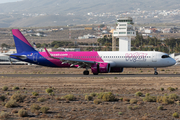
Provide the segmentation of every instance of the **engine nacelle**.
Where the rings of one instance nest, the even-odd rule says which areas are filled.
[[[123,72],[124,68],[120,67],[112,67],[110,71],[111,72],[121,72],[119,73]]]
[[[92,73],[96,73],[94,74],[99,73],[109,73],[110,71],[110,64],[108,63],[95,63],[97,64],[93,64],[91,67]]]

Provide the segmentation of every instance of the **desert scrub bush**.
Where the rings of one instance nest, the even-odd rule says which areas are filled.
[[[102,98],[105,93],[99,93],[97,98],[99,99],[103,99]]]
[[[44,98],[38,98],[38,102],[43,102],[47,100]]]
[[[76,100],[76,97],[74,95],[70,94],[63,97],[63,98],[67,100],[72,101]]]
[[[15,86],[11,89],[14,90],[19,90],[19,87]]]
[[[98,94],[95,93],[91,93],[90,96],[94,97]]]
[[[6,96],[5,95],[1,95],[0,97],[0,101],[3,101],[4,102],[6,98]]]
[[[3,86],[2,90],[5,91],[9,90],[8,89],[8,87],[7,86]]]
[[[179,115],[177,112],[173,113],[172,117],[173,116],[175,118],[179,118]]]
[[[26,97],[27,96],[22,95],[18,93],[16,93],[11,96],[11,100],[15,100],[17,102],[23,102]]]
[[[48,94],[53,92],[53,89],[51,88],[47,88],[46,90],[46,94],[47,92]]]
[[[5,104],[6,109],[7,108],[11,108],[19,106],[18,105],[16,101],[15,100],[11,100],[9,101]]]
[[[137,100],[135,99],[131,99],[130,102],[130,104],[136,104],[137,102]]]
[[[85,100],[89,101],[93,99],[93,97],[89,95],[85,95]]]
[[[145,96],[146,97],[150,96],[150,94],[148,93],[146,93]]]
[[[135,96],[142,96],[143,94],[143,93],[139,91],[135,93]]]
[[[171,93],[171,91],[175,91],[175,88],[169,87],[166,89],[169,90]]]
[[[139,106],[134,106],[133,108],[134,110],[139,108]]]
[[[40,95],[36,92],[32,92],[33,97],[34,96],[37,96]]]
[[[106,102],[111,101],[115,101],[116,100],[115,95],[110,92],[109,93],[105,93],[102,98],[103,101],[108,101]]]
[[[161,91],[164,91],[164,88],[160,88]]]
[[[168,96],[158,96],[156,100],[156,102],[160,103],[169,104],[173,104],[174,102],[174,100],[169,98]]]
[[[118,112],[118,115],[123,115],[123,113],[122,112]]]
[[[55,96],[55,93],[53,92],[48,94],[51,96]]]
[[[158,109],[159,110],[163,110],[163,107],[162,106],[158,106],[157,110]]]
[[[40,110],[41,107],[39,105],[35,104],[31,105],[30,109],[32,113],[36,112],[36,111]]]
[[[114,101],[116,99],[114,95],[115,94],[110,93],[112,92],[109,92],[105,93],[99,93],[97,98],[100,99],[102,99],[104,101]]]
[[[5,112],[1,112],[0,115],[0,119],[5,119],[9,118],[9,113]]]
[[[95,105],[102,103],[102,101],[98,99],[96,99],[92,102],[94,102],[94,104],[97,104]]]
[[[123,98],[118,99],[121,101],[123,101]]]
[[[21,117],[27,117],[28,116],[28,112],[26,110],[22,109],[21,108],[18,112],[18,116]]]
[[[156,97],[154,96],[147,96],[143,98],[143,101],[146,102],[156,102]]]
[[[41,107],[40,111],[43,113],[47,113],[49,109],[50,108],[43,106],[45,107]]]
[[[29,92],[25,91],[24,93],[27,94]]]
[[[132,110],[134,108],[131,106],[127,106],[128,109]]]
[[[168,97],[171,99],[175,100],[178,99],[179,96],[175,95],[177,94],[170,94]]]

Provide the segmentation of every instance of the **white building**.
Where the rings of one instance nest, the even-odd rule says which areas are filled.
[[[148,29],[146,29],[145,32],[147,34],[151,34],[152,32],[152,30]]]
[[[93,35],[87,34],[89,35],[86,35],[78,37],[78,39],[89,39],[98,38],[94,35]]]
[[[132,36],[136,36],[136,32],[133,27],[133,19],[129,17],[127,18],[121,18],[117,20],[117,24],[116,29],[115,31],[114,29],[113,36],[119,38],[119,51],[131,51],[131,38]]]
[[[161,31],[164,33],[171,33],[171,28],[166,28]]]

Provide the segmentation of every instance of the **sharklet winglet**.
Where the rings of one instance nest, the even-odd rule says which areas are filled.
[[[60,61],[60,59],[52,56],[46,48],[44,48],[48,56],[49,57],[55,59],[59,59]]]
[[[44,48],[46,52],[49,57],[53,57],[52,56],[46,48]]]

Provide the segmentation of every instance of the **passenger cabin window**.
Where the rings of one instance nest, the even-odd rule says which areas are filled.
[[[162,58],[169,58],[169,55],[163,55]]]

